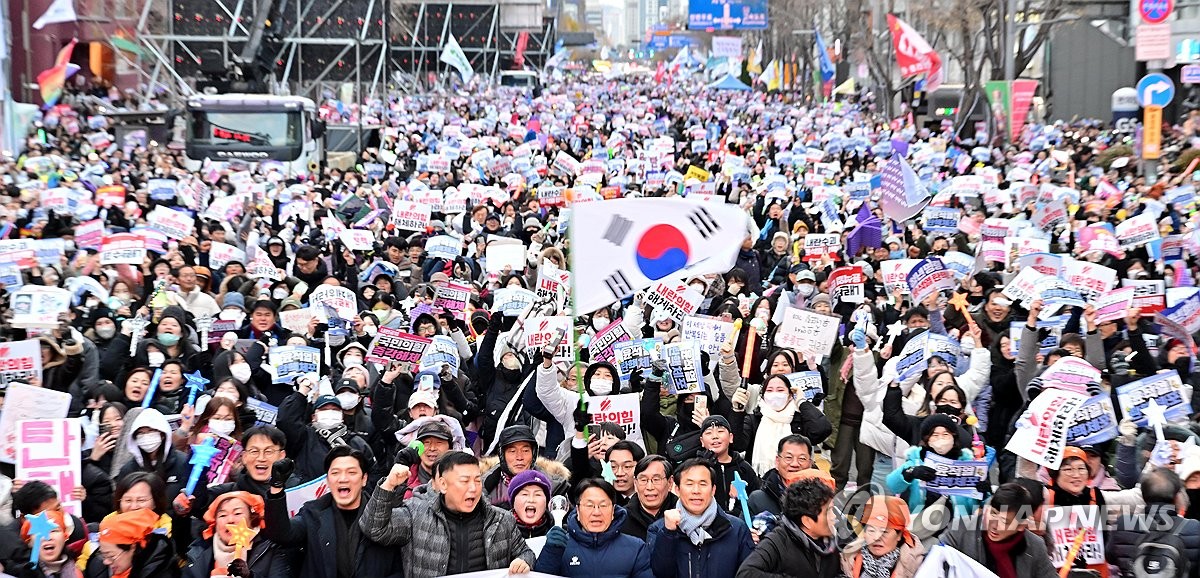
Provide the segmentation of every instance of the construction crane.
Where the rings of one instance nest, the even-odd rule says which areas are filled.
[[[271,92],[271,85],[276,69],[276,64],[270,56],[279,52],[282,40],[279,34],[282,27],[282,15],[288,0],[257,0],[253,19],[248,30],[248,39],[239,54],[235,56],[233,62],[226,62],[219,50],[205,50],[200,52],[202,78],[198,82],[198,88],[203,92],[222,94],[232,93],[265,94]]]

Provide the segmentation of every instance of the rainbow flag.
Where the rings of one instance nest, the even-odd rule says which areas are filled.
[[[74,48],[78,39],[74,39],[60,50],[56,59],[55,66],[40,73],[37,77],[37,81],[44,104],[42,109],[47,109],[55,105],[61,97],[67,79],[79,70],[79,66],[69,63]]]

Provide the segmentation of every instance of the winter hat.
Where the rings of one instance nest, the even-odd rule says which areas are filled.
[[[947,432],[957,437],[959,425],[952,417],[944,414],[933,414],[928,416],[921,422],[920,431],[922,441],[932,434],[935,428],[940,427],[945,428]]]
[[[809,301],[809,307],[811,308],[815,307],[819,303],[824,303],[832,307],[831,299],[829,295],[825,293],[821,293],[812,297]]]
[[[99,542],[120,545],[133,545],[144,546],[148,535],[153,532],[159,520],[159,515],[149,509],[141,509],[128,512],[112,514],[106,517],[101,521],[99,529]]]
[[[203,517],[207,526],[202,532],[203,538],[207,539],[211,538],[215,532],[216,515],[221,504],[230,499],[240,499],[250,510],[248,525],[252,528],[259,529],[265,527],[265,502],[261,496],[245,491],[235,491],[219,495],[210,505]]]
[[[907,544],[914,545],[915,541],[908,528],[911,522],[910,512],[907,504],[904,499],[896,496],[875,495],[868,499],[864,506],[860,521],[865,526],[869,525],[899,531]]]
[[[551,495],[552,489],[549,478],[542,472],[532,469],[528,469],[513,477],[508,488],[508,495],[509,503],[513,502],[516,495],[525,487],[529,485],[536,485],[541,488],[548,499]]]

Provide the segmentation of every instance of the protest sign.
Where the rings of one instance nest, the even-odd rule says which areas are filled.
[[[1052,470],[1058,469],[1061,463],[1065,446],[1069,438],[1070,427],[1075,421],[1075,414],[1088,400],[1087,396],[1068,391],[1051,389],[1044,391],[1029,404],[1029,408],[1018,422],[1014,432],[1005,448],[1010,451],[1033,462]]]
[[[601,361],[612,363],[614,357],[613,348],[616,343],[630,340],[630,336],[623,324],[623,319],[619,318],[612,321],[606,326],[595,334],[589,343],[589,358],[593,361]]]
[[[1121,286],[1126,287],[1131,287],[1135,289],[1132,307],[1140,309],[1141,316],[1151,316],[1166,309],[1166,291],[1165,280],[1138,280],[1122,279]]]
[[[1032,222],[1037,229],[1048,232],[1058,226],[1065,224],[1068,220],[1067,207],[1061,198],[1044,203],[1037,207],[1032,217]]]
[[[1073,287],[1088,301],[1095,301],[1099,296],[1108,292],[1115,286],[1117,273],[1114,269],[1093,263],[1072,259],[1066,259],[1061,274],[1068,284]]]
[[[348,320],[354,319],[358,313],[357,302],[357,297],[353,290],[346,287],[326,285],[321,285],[312,291],[309,297],[310,307],[319,308],[323,305],[332,308],[340,318]]]
[[[937,207],[931,207],[924,208],[922,216],[924,222],[923,229],[931,238],[944,235],[953,235],[957,232],[960,215],[959,208]]]
[[[1020,270],[1015,278],[1006,285],[1002,290],[1002,294],[1014,301],[1023,303],[1026,307],[1039,297],[1036,288],[1038,281],[1049,276],[1030,268]]]
[[[320,497],[329,492],[327,478],[324,474],[319,477],[303,484],[285,490],[285,494],[289,518],[294,518],[302,507],[307,503]]]
[[[617,368],[621,378],[622,386],[626,388],[629,384],[629,378],[633,371],[639,369],[644,372],[650,370],[652,361],[658,357],[658,352],[662,344],[661,339],[649,338],[620,342],[613,345],[613,363]]]
[[[1200,330],[1200,293],[1193,292],[1192,294],[1176,303],[1172,306],[1165,309],[1160,313],[1167,318],[1183,327],[1189,333],[1195,333]]]
[[[1093,300],[1096,311],[1096,323],[1102,323],[1124,319],[1126,310],[1132,306],[1135,291],[1135,287],[1123,287],[1106,292]]]
[[[142,237],[136,234],[126,233],[118,233],[104,237],[101,245],[100,256],[100,264],[105,265],[126,264],[141,265],[145,259],[145,243]]]
[[[1145,244],[1160,238],[1159,230],[1155,219],[1151,216],[1143,213],[1126,219],[1117,225],[1115,229],[1115,235],[1122,250],[1128,250]]]
[[[75,228],[75,244],[80,249],[90,249],[99,250],[102,248],[105,229],[104,222],[99,219],[84,222]]]
[[[262,400],[254,398],[247,398],[245,405],[247,408],[254,412],[256,419],[256,425],[275,425],[277,418],[278,408]]]
[[[625,439],[644,447],[640,424],[640,395],[636,393],[628,393],[600,396],[590,396],[587,405],[587,410],[591,417],[590,423],[595,425],[607,422],[615,423],[623,429],[626,435]]]
[[[695,313],[703,299],[703,295],[686,284],[680,281],[665,280],[657,282],[646,295],[644,303],[654,310],[662,312],[677,323],[682,323],[685,318]]]
[[[883,276],[883,282],[888,293],[892,294],[898,289],[904,294],[909,294],[909,288],[907,280],[908,275],[915,266],[922,261],[918,259],[894,259],[881,262],[881,269]]]
[[[796,350],[806,357],[818,358],[829,354],[837,337],[840,319],[805,310],[789,307],[784,311],[783,319],[775,333],[775,345]]]
[[[1089,398],[1076,413],[1073,422],[1068,431],[1068,444],[1080,446],[1099,444],[1115,438],[1118,434],[1118,426],[1112,400],[1108,394],[1101,394]]]
[[[173,179],[167,179],[158,178],[147,181],[147,189],[151,199],[159,201],[171,201],[175,199],[177,181]]]
[[[269,351],[269,362],[275,369],[276,374],[273,383],[282,384],[292,384],[296,378],[307,373],[313,373],[318,372],[321,366],[321,351],[316,348],[304,346],[272,346]]]
[[[28,339],[19,341],[0,343],[0,389],[4,388],[14,381],[28,383],[29,378],[34,377],[41,381],[43,364],[40,341],[35,339]]]
[[[1087,506],[1061,506],[1049,508],[1045,511],[1046,529],[1052,539],[1051,561],[1056,568],[1063,568],[1080,533],[1085,533],[1075,559],[1090,565],[1105,563],[1105,552],[1103,534],[1106,518],[1103,507],[1094,505]]]
[[[372,340],[365,359],[369,362],[386,365],[393,360],[407,365],[411,373],[420,362],[423,352],[430,342],[430,339],[403,332],[397,329],[385,326],[378,328],[378,332]]]
[[[202,483],[209,485],[223,484],[241,463],[241,456],[243,449],[240,443],[229,437],[217,434],[211,434],[214,440],[215,446],[218,450],[202,478]]]
[[[280,269],[272,262],[264,250],[256,250],[247,268],[247,274],[252,277],[260,279],[265,279],[274,281],[283,279]]]
[[[841,247],[841,237],[837,234],[824,234],[810,233],[804,237],[804,255],[803,260],[807,262],[818,261],[827,256],[834,258]]]
[[[439,258],[449,260],[453,260],[461,255],[462,241],[458,238],[448,235],[440,235],[431,237],[426,241],[425,248],[426,254],[431,258]]]
[[[551,344],[552,340],[560,336],[566,335],[558,344],[555,356],[555,361],[574,361],[574,344],[571,338],[571,316],[542,316],[529,318],[524,324],[525,349],[537,351]]]
[[[23,384],[9,384],[6,391],[4,407],[0,415],[0,462],[16,464],[18,455],[17,451],[18,425],[21,421],[41,419],[59,419],[67,416],[71,401],[71,394]]]
[[[536,294],[532,291],[519,287],[506,287],[494,291],[492,311],[501,314],[505,316],[514,317],[519,315],[536,300]]]
[[[733,322],[726,322],[713,318],[697,316],[689,316],[682,322],[680,337],[681,341],[693,341],[699,343],[701,350],[714,356],[718,354],[722,345],[728,341],[733,332],[734,326]]]
[[[339,241],[349,249],[353,251],[371,251],[374,247],[375,237],[374,233],[368,230],[356,229],[343,229],[338,235]]]
[[[58,314],[67,312],[71,304],[71,293],[65,289],[33,285],[26,285],[10,295],[10,299],[12,316],[9,323],[14,327],[21,328],[54,328],[59,326]]]
[[[1098,389],[1101,379],[1101,372],[1084,359],[1069,356],[1059,358],[1055,363],[1043,371],[1040,377],[1045,387],[1058,389],[1088,395],[1089,384]]]
[[[229,244],[213,241],[209,253],[209,263],[212,270],[218,271],[224,268],[228,262],[235,261],[246,265],[246,252],[237,247]]]
[[[1063,255],[1039,252],[1030,254],[1023,255],[1018,258],[1018,267],[1022,270],[1030,268],[1044,275],[1059,276],[1065,267]]]
[[[663,379],[671,395],[697,393],[705,391],[700,351],[697,342],[680,342],[663,345],[660,350],[661,356],[667,363],[667,369]]]
[[[1077,289],[1061,278],[1048,276],[1043,276],[1034,283],[1033,292],[1043,303],[1048,309],[1052,306],[1083,307],[1087,304]]]
[[[432,371],[443,374],[443,365],[448,366],[448,370],[451,375],[456,375],[459,369],[460,361],[457,345],[451,337],[442,335],[435,335],[430,340],[421,355],[417,371]]]
[[[487,272],[503,272],[507,269],[513,271],[521,271],[525,266],[525,248],[519,240],[513,240],[509,242],[504,240],[489,238],[485,251],[485,263]]]
[[[396,201],[392,208],[391,223],[398,229],[403,230],[424,232],[429,225],[431,216],[431,208],[426,204],[408,201]]]
[[[856,266],[843,267],[833,270],[828,279],[828,293],[835,303],[862,303],[865,297],[865,287],[866,277],[861,266]]]
[[[954,288],[956,284],[954,275],[938,257],[929,257],[917,264],[909,273],[906,280],[914,303],[922,303],[930,296],[940,291]]]
[[[17,422],[16,431],[16,479],[26,481],[37,480],[45,483],[55,490],[67,511],[75,515],[82,515],[81,503],[71,498],[75,488],[83,485],[81,474],[81,437],[80,420],[76,418],[63,419],[34,419]]]
[[[823,380],[819,372],[815,371],[803,371],[782,375],[788,381],[790,389],[799,394],[800,399],[812,401],[818,394],[826,394],[823,385]]]
[[[902,382],[908,382],[927,367],[928,359],[928,342],[931,335],[929,331],[925,331],[910,339],[904,344],[896,364],[897,379]]]
[[[469,300],[472,290],[470,286],[459,283],[449,281],[437,288],[433,304],[434,307],[440,307],[445,310],[451,312],[456,319],[465,320],[465,311],[466,305]]]
[[[150,228],[161,232],[169,238],[178,240],[190,236],[195,226],[195,221],[189,214],[159,205],[147,215],[147,223]]]
[[[982,499],[982,494],[976,489],[981,481],[986,481],[988,476],[988,462],[983,460],[952,460],[928,451],[924,460],[924,465],[933,468],[936,472],[934,480],[921,482],[926,490],[935,492],[944,496],[961,496],[976,499]]]
[[[1191,400],[1185,396],[1186,391],[1177,371],[1170,370],[1117,387],[1118,402],[1125,417],[1132,420],[1140,427],[1148,427],[1148,419],[1144,412],[1152,399],[1164,412],[1164,416],[1168,421],[1187,417],[1192,413]]]

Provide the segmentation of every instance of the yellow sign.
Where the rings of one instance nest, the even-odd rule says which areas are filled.
[[[694,165],[690,165],[685,175],[685,179],[695,178],[702,182],[708,182],[711,178],[711,174],[704,169]]]
[[[1146,160],[1158,160],[1161,156],[1162,124],[1162,107],[1158,106],[1148,106],[1144,108],[1143,125],[1142,152],[1142,158]]]

